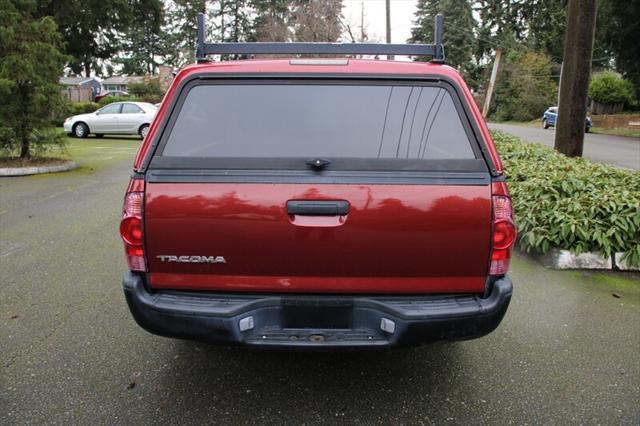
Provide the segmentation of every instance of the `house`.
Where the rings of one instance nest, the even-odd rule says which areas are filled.
[[[60,77],[59,82],[62,87],[61,93],[73,102],[89,102],[95,100],[95,97],[102,92],[102,85],[98,80],[92,77],[84,77],[77,76],[73,77]]]
[[[113,76],[107,78],[103,80],[102,85],[105,91],[109,92],[114,91],[121,91],[128,92],[128,88],[129,84],[143,82],[146,78],[143,76]]]

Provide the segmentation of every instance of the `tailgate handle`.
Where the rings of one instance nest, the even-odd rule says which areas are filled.
[[[287,212],[291,215],[316,216],[332,216],[347,215],[349,212],[349,201],[309,201],[305,200],[301,201],[291,200],[287,202]]]

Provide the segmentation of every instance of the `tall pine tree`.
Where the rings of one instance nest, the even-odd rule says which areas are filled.
[[[131,11],[130,20],[121,38],[119,46],[120,57],[113,62],[122,64],[122,73],[127,75],[144,74],[156,74],[157,66],[162,62],[162,58],[166,52],[166,46],[163,42],[163,35],[162,31],[165,21],[164,4],[162,0],[137,0],[131,3]]]
[[[9,0],[0,0],[0,149],[10,152],[19,147],[21,159],[30,159],[34,144],[43,144],[58,140],[50,127],[51,112],[60,104],[60,89],[58,80],[61,75],[66,58],[59,50],[62,44],[62,36],[58,33],[55,21],[50,17],[34,18],[35,4],[31,2],[13,2]]]
[[[289,25],[292,14],[292,9],[289,4],[289,0],[251,0],[251,3],[256,12],[256,18],[253,24],[253,37],[254,41],[272,41],[276,42],[289,41],[291,37],[291,32]]]
[[[412,43],[433,43],[435,16],[439,13],[444,14],[444,39],[446,62],[452,66],[463,71],[473,64],[473,55],[475,44],[474,32],[477,24],[473,18],[471,3],[466,0],[419,0],[415,16],[414,26],[411,31],[411,37],[408,41]],[[429,60],[421,57],[416,60]]]
[[[164,29],[165,36],[163,42],[166,48],[166,52],[165,63],[175,68],[179,68],[187,64],[195,62],[195,52],[197,37],[197,14],[201,12],[207,14],[207,0],[173,0],[168,7],[166,25]]]

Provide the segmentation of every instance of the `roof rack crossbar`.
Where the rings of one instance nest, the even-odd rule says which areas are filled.
[[[203,12],[197,14],[197,36],[196,59],[198,63],[207,61],[207,55],[251,55],[255,54],[300,55],[304,54],[319,55],[398,55],[421,56],[431,56],[434,62],[444,63],[444,49],[442,43],[443,15],[437,15],[435,20],[434,37],[434,44],[392,44],[370,43],[329,43],[281,42],[227,43],[205,43],[205,20]]]

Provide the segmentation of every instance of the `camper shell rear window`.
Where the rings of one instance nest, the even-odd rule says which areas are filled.
[[[184,86],[167,122],[151,165],[160,168],[171,166],[185,167],[189,164],[204,167],[260,168],[273,166],[287,169],[308,168],[308,159],[328,159],[333,169],[402,170],[428,170],[434,163],[455,165],[454,169],[487,170],[457,93],[448,83],[439,82],[344,80],[251,80],[211,79],[192,82]]]

